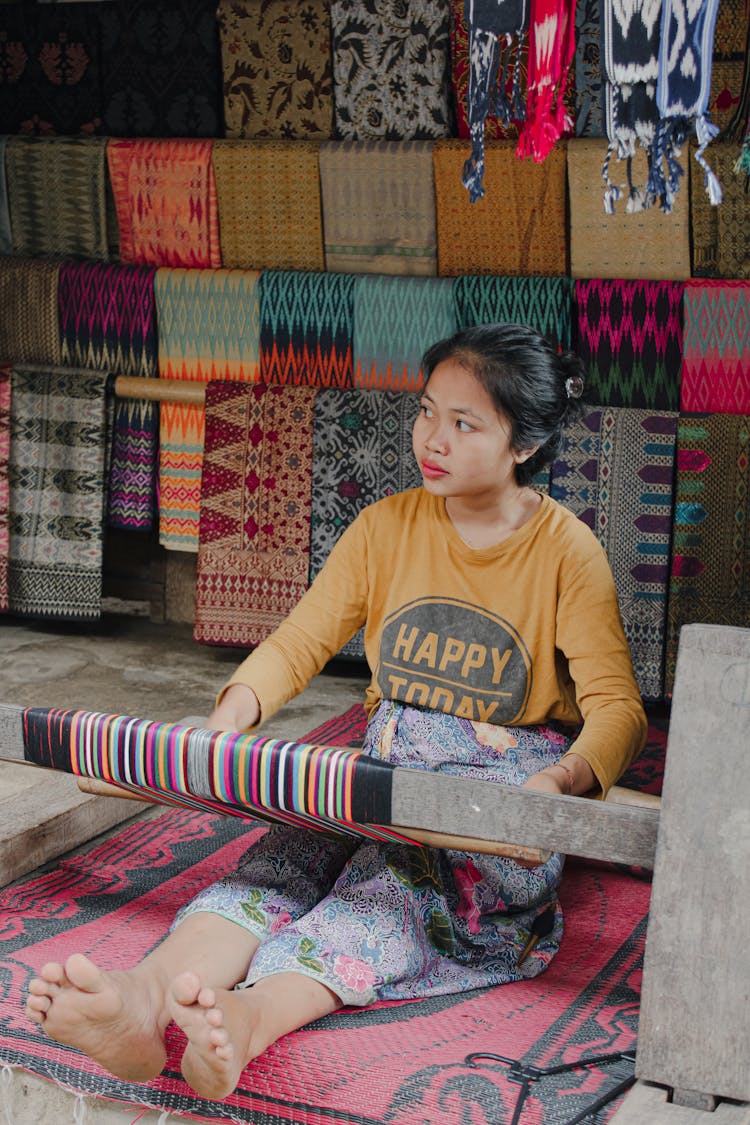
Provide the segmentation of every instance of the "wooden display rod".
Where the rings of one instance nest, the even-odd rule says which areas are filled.
[[[182,403],[202,406],[205,402],[205,383],[195,381],[123,376],[119,376],[115,379],[114,388],[116,396],[123,398],[165,402]]]

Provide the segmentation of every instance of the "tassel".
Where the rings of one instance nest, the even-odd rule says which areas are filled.
[[[717,206],[722,202],[723,194],[720,182],[703,156],[705,149],[712,139],[718,134],[719,130],[717,126],[711,122],[705,113],[696,118],[695,127],[699,147],[694,154],[696,160],[704,172],[704,184],[711,205]]]
[[[0,1070],[0,1082],[2,1086],[2,1102],[6,1125],[13,1125],[13,1121],[11,1111],[11,1099],[10,1095],[13,1078],[13,1073],[12,1068],[5,1063]]]
[[[604,207],[605,213],[611,215],[615,213],[615,208],[614,204],[621,198],[621,190],[611,180],[609,176],[609,166],[614,149],[613,143],[609,143],[602,170],[602,176],[607,186],[604,196]]]
[[[84,1095],[79,1092],[76,1096],[73,1111],[73,1117],[74,1125],[84,1125],[87,1115],[87,1110],[86,1101]]]

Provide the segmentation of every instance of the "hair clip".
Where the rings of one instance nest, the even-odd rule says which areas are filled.
[[[584,389],[584,382],[581,376],[569,376],[565,381],[565,389],[567,397],[577,399],[582,396]]]

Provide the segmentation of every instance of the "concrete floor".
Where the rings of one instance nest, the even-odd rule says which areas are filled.
[[[24,706],[83,708],[170,722],[209,714],[216,693],[244,655],[240,650],[212,648],[194,643],[188,625],[155,625],[142,618],[110,615],[94,627],[0,619],[0,703]],[[42,840],[43,851],[31,850],[34,865],[59,855],[66,838],[65,831],[46,832],[39,806],[55,803],[38,800],[41,777],[61,800],[70,799],[70,819],[85,820],[80,843],[101,831],[103,802],[116,811],[106,814],[109,825],[134,814],[134,803],[104,798],[82,798],[72,778],[24,766],[0,762],[0,820],[18,827],[18,839]],[[55,1085],[31,1074],[0,1071],[0,1106],[9,1125],[73,1122],[100,1125],[122,1125],[137,1120],[144,1125],[166,1125],[164,1115],[97,1099],[79,1100]],[[315,678],[307,690],[270,720],[262,729],[271,736],[302,737],[319,724],[363,699],[367,678],[364,668],[340,661]],[[136,815],[159,816],[159,809],[148,809]],[[24,817],[37,817],[33,824],[24,824]],[[80,810],[80,801],[93,802]]]

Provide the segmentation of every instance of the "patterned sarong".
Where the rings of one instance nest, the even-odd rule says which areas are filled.
[[[562,452],[552,468],[550,494],[575,512],[594,532],[607,554],[614,577],[626,637],[630,647],[636,680],[643,697],[656,700],[663,696],[663,667],[670,539],[673,505],[674,454],[677,413],[616,409],[594,410],[567,430]]]
[[[452,335],[457,328],[453,303],[452,282],[448,279],[384,277],[367,276],[359,278],[355,292],[354,335],[354,383],[360,387],[394,391],[417,390],[422,387],[423,377],[421,365],[424,352],[431,345]]]
[[[153,377],[157,375],[157,333],[153,267],[64,262],[60,270],[58,294],[63,364],[111,372],[117,375]],[[115,404],[108,495],[108,521],[111,526],[150,531],[154,522],[159,410],[156,402],[118,399]]]
[[[575,136],[580,137],[601,137],[605,136],[602,78],[600,54],[601,26],[601,0],[580,0],[576,7],[576,36],[575,69],[576,107]]]
[[[684,295],[684,320],[681,389],[681,410],[685,412],[711,412],[727,414],[750,414],[750,284],[739,281],[706,281],[692,280],[686,284]]]
[[[61,361],[60,335],[58,317],[58,290],[59,262],[31,259],[0,258],[0,361],[58,365]]]
[[[453,281],[453,295],[458,330],[482,324],[505,322],[528,325],[562,348],[571,347],[572,281],[564,277],[509,277],[462,275]]]
[[[0,255],[8,255],[12,253],[12,241],[8,200],[6,170],[6,156],[7,138],[0,135]]]
[[[491,97],[484,123],[484,138],[495,140],[517,137],[517,122],[498,111],[496,103],[510,107],[514,97],[514,88],[519,92],[525,88],[528,63],[528,36],[523,36],[520,46],[520,59],[518,42],[503,45],[505,68],[498,68],[498,97]],[[469,89],[471,78],[469,32],[466,20],[466,0],[450,0],[451,14],[451,78],[456,107],[458,137],[468,138],[472,135],[469,119]]]
[[[158,326],[158,361],[160,378],[198,381],[206,384],[211,379],[255,381],[259,378],[259,322],[258,273],[253,271],[163,270],[156,272],[155,291]],[[164,547],[195,552],[198,548],[198,528],[204,436],[204,406],[163,402],[160,412],[160,541]]]
[[[374,142],[341,141],[324,143],[320,150],[320,171],[326,270],[347,272],[412,275],[435,275],[437,268],[437,239],[431,143],[426,141]]]
[[[567,141],[567,165],[570,207],[570,275],[577,278],[684,279],[690,277],[689,208],[688,191],[677,193],[671,213],[667,215],[657,207],[629,214],[621,206],[613,215],[605,214],[602,204],[600,171],[606,154],[607,142],[591,138],[578,138]],[[633,158],[633,176],[640,178],[647,176],[647,158],[644,150],[638,149]],[[620,165],[611,165],[610,175],[615,176]]]
[[[734,173],[739,153],[739,144],[721,141],[711,145],[711,162],[722,183],[723,199],[719,207],[712,206],[704,191],[691,179],[691,218],[693,257],[693,275],[699,277],[714,277],[732,279],[750,279],[750,194],[747,190],[747,176]],[[701,172],[694,173],[691,160],[691,177],[697,174],[700,180]]]
[[[126,263],[176,267],[217,267],[221,265],[216,190],[211,160],[212,140],[111,140],[106,149],[120,235],[120,258]]]
[[[695,622],[750,627],[750,522],[748,518],[748,491],[750,487],[750,415],[680,415],[678,434],[672,561],[669,587],[666,691],[671,694],[674,678],[679,632],[682,625]]]
[[[9,522],[9,484],[8,475],[10,451],[10,370],[0,366],[0,613],[6,612],[9,608],[8,591]]]
[[[197,641],[241,647],[255,646],[282,622],[308,587],[309,571],[313,423],[313,405],[317,392],[314,388],[212,383],[206,391],[206,439],[201,505],[194,636]]]
[[[11,612],[23,616],[90,621],[98,619],[101,611],[103,518],[105,493],[106,374],[76,369],[16,366],[11,374],[11,406],[9,604]]]
[[[101,31],[101,91],[103,132],[112,137],[156,138],[219,137],[222,129],[221,57],[216,15],[216,0],[132,0],[122,3],[95,4],[96,15]]]
[[[333,116],[329,5],[321,0],[308,0],[303,6],[293,0],[265,0],[262,4],[248,0],[220,0],[217,13],[222,49],[225,135],[230,138],[264,137],[282,139],[326,138],[332,136]]]
[[[106,261],[109,253],[107,224],[105,139],[13,137],[7,143],[6,164],[13,248],[14,253],[31,257],[67,255]]]
[[[330,6],[333,70],[335,135],[341,139],[364,140],[394,140],[427,139],[450,136],[452,123],[449,93],[449,6],[439,0],[413,0],[408,4],[377,5],[370,0],[333,0]]]
[[[680,403],[680,372],[683,332],[683,283],[668,281],[577,280],[574,287],[575,349],[586,367],[586,400],[604,405],[677,411]]]
[[[433,149],[438,233],[438,273],[442,276],[485,273],[501,275],[565,275],[567,271],[567,252],[565,182],[566,153],[564,145],[559,145],[542,164],[518,160],[513,141],[488,142],[485,149],[485,197],[472,204],[461,180],[462,168],[470,152],[465,141],[454,140],[436,141]]]
[[[320,143],[311,141],[219,141],[214,145],[213,163],[216,179],[223,262],[226,267],[324,270],[324,259],[318,158]]]
[[[352,340],[354,320],[354,293],[357,280],[353,275],[304,271],[283,271],[263,270],[259,283],[260,327],[260,377],[263,382],[328,387],[352,386],[353,376]]]

